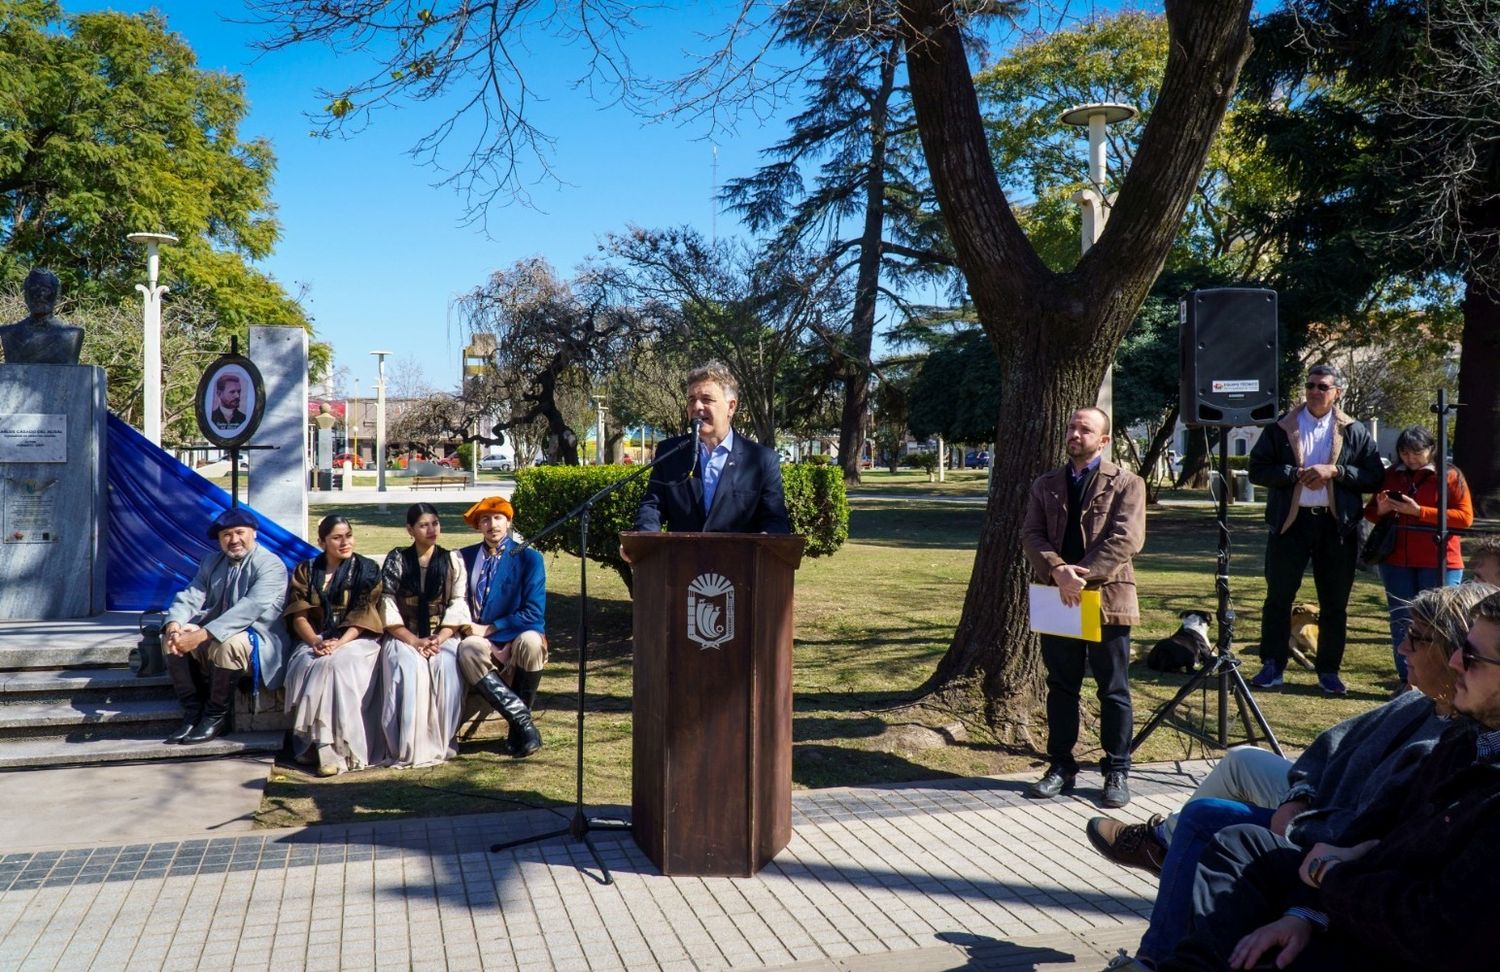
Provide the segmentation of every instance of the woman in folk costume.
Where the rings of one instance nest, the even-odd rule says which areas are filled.
[[[461,556],[438,545],[441,529],[437,511],[430,503],[411,504],[406,515],[406,529],[414,543],[388,552],[382,570],[383,608],[386,638],[381,657],[383,692],[381,719],[387,764],[405,768],[440,762],[456,754],[452,743],[459,726],[467,687],[458,669],[459,635],[471,621],[467,600],[467,576]]]
[[[378,762],[383,755],[383,740],[380,731],[377,668],[384,622],[381,610],[382,589],[379,567],[371,560],[355,553],[352,525],[344,516],[330,515],[320,522],[317,533],[324,553],[297,566],[291,580],[283,614],[292,634],[299,642],[288,665],[286,679],[286,710],[293,713],[294,753],[301,762],[316,763],[318,776],[331,776]]]

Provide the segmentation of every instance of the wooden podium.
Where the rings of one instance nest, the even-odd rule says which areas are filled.
[[[791,834],[791,777],[793,582],[805,542],[800,536],[710,533],[623,533],[620,538],[634,569],[633,831],[636,842],[665,875],[752,876],[786,846]]]

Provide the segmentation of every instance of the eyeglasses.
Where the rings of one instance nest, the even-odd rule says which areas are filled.
[[[1329,383],[1307,382],[1304,389],[1311,391],[1311,390],[1326,391],[1332,390],[1335,386]]]
[[[1481,655],[1476,647],[1470,642],[1466,641],[1461,650],[1461,656],[1464,670],[1469,672],[1473,667],[1474,663],[1479,662],[1495,665],[1500,665],[1500,659],[1493,658]]]

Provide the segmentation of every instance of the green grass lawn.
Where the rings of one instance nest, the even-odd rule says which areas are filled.
[[[982,506],[938,501],[923,478],[882,483],[875,475],[851,495],[850,541],[833,557],[805,561],[797,576],[793,776],[797,787],[821,787],[1024,770],[1039,763],[1038,754],[999,747],[974,714],[907,702],[941,658],[957,621],[972,565]],[[537,717],[547,745],[533,757],[518,762],[498,754],[504,724],[492,718],[449,764],[414,770],[370,770],[320,782],[290,764],[278,764],[257,819],[262,826],[378,819],[398,815],[479,812],[518,806],[568,803],[573,799],[576,727],[578,560],[547,554],[551,661],[541,688]],[[589,803],[629,803],[631,755],[630,603],[617,574],[590,564],[588,582],[592,603],[585,731],[585,795]],[[1351,690],[1347,699],[1323,698],[1312,674],[1292,669],[1287,689],[1256,696],[1284,746],[1303,747],[1321,730],[1386,698],[1392,667],[1379,580],[1361,572],[1351,603],[1351,632],[1343,675]],[[1138,654],[1177,628],[1177,612],[1191,607],[1212,611],[1216,533],[1211,509],[1161,507],[1150,510],[1147,550],[1137,561],[1144,617],[1134,634]],[[1234,557],[1231,570],[1239,647],[1256,641],[1262,595],[1260,507],[1233,508]],[[400,525],[406,504],[347,508],[360,551],[377,558],[407,539]],[[1185,679],[1155,674],[1139,663],[1131,668],[1138,727]],[[1142,762],[1205,756],[1204,746],[1165,726],[1136,755]],[[451,547],[470,542],[457,505],[440,506]],[[1215,718],[1213,693],[1189,698],[1182,714]],[[889,492],[893,486],[912,489],[910,498],[861,500],[860,491]],[[1085,745],[1094,738],[1092,713],[1086,713]],[[1098,757],[1097,748],[1078,753],[1085,762]],[[317,507],[310,516],[314,522],[333,507]]]

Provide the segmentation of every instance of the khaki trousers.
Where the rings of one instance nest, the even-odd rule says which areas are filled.
[[[544,668],[548,653],[546,638],[539,632],[526,630],[500,650],[505,657],[503,666],[494,658],[495,643],[484,637],[472,636],[463,639],[458,646],[458,665],[467,685],[474,685],[489,673],[498,670],[505,681],[510,683],[515,670],[539,671]]]
[[[251,657],[253,649],[248,632],[243,631],[221,643],[211,637],[187,655],[195,660],[201,665],[249,672],[251,666]],[[182,630],[188,631],[198,630],[199,626],[190,624],[182,625]]]

